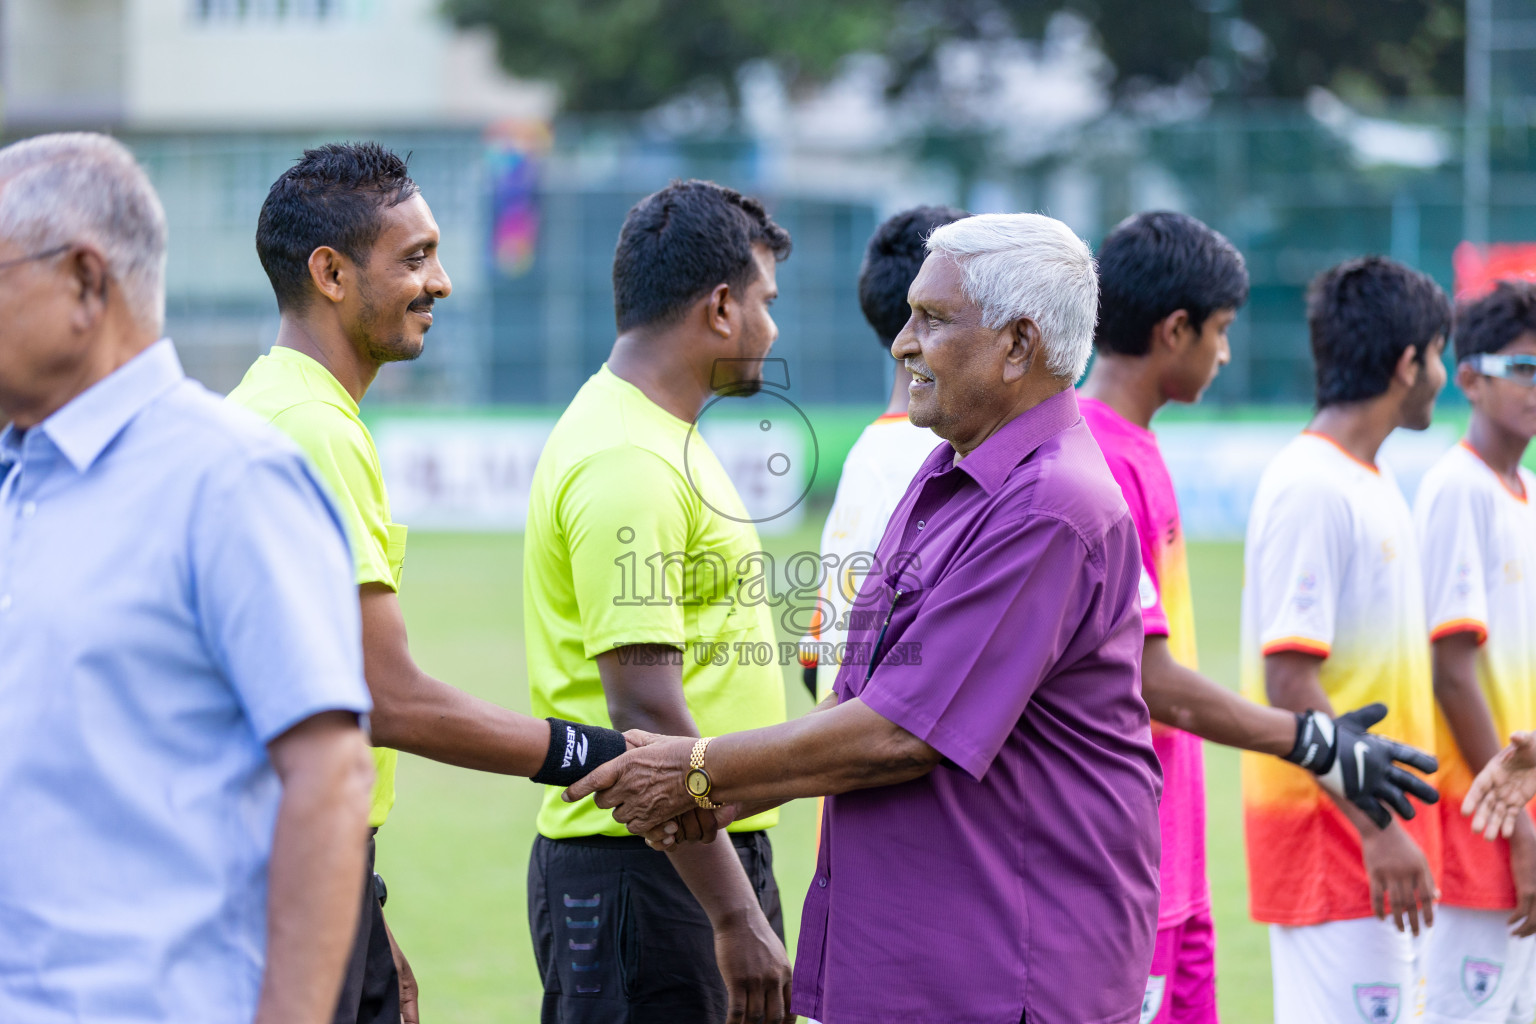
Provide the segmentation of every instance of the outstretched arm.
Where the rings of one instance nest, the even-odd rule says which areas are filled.
[[[401,750],[458,767],[524,777],[533,777],[543,766],[552,741],[551,724],[470,695],[423,672],[410,654],[404,620],[396,593],[383,584],[371,583],[360,586],[365,675],[374,700],[371,722],[372,740],[378,746]]]
[[[1147,635],[1142,660],[1142,682],[1143,696],[1154,720],[1178,728],[1219,744],[1283,757],[1292,750],[1296,737],[1296,716],[1287,710],[1255,704],[1195,671],[1180,664],[1172,657],[1166,636]]]
[[[900,783],[926,775],[943,759],[937,750],[855,698],[788,723],[719,737],[708,746],[705,765],[712,781],[711,800],[723,804],[773,805],[796,799]],[[597,805],[613,809],[615,817],[636,834],[650,833],[695,804],[683,785],[694,740],[668,737],[641,747],[601,767],[566,791],[566,799],[573,800],[595,793]]]
[[[1433,803],[1438,798],[1432,787],[1396,766],[1398,761],[1427,772],[1435,771],[1435,760],[1419,750],[1367,732],[1369,727],[1385,715],[1360,709],[1340,719],[1330,718],[1320,688],[1309,697],[1322,705],[1308,704],[1308,684],[1304,683],[1294,705],[1264,706],[1251,702],[1173,660],[1165,636],[1147,636],[1142,661],[1143,696],[1154,719],[1224,745],[1276,756],[1311,770],[1329,794],[1349,800],[1383,828],[1389,820],[1388,806],[1410,819],[1415,813],[1405,794]],[[1316,662],[1315,656],[1292,655]]]
[[[782,805],[786,799],[769,799],[723,805],[712,812],[701,810],[697,812],[701,820],[713,819],[711,823],[715,829],[725,828],[732,822],[757,815]],[[655,849],[667,851],[675,844],[699,839],[690,823],[688,814],[644,833],[647,843]],[[666,736],[633,730],[626,733],[625,737],[631,748],[644,746],[671,739]],[[831,692],[806,714],[813,715],[837,706],[839,702],[836,692]],[[710,841],[711,835],[705,837],[703,841]]]

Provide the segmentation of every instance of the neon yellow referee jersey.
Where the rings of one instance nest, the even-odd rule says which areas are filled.
[[[676,647],[685,702],[703,736],[778,724],[785,719],[784,678],[766,579],[772,572],[742,502],[724,468],[688,423],[671,415],[604,366],[582,386],[547,440],[533,476],[525,537],[524,620],[533,714],[610,726],[611,721],[595,655],[627,645],[656,644]],[[538,817],[539,832],[550,839],[629,834],[590,798],[567,804],[551,786]],[[730,825],[731,832],[760,830],[777,823],[778,809]]]
[[[406,544],[406,526],[392,523],[378,456],[370,434],[358,415],[358,405],[327,368],[305,354],[286,347],[274,347],[254,363],[227,400],[250,410],[288,434],[305,451],[328,488],[346,529],[354,561],[357,585],[378,582],[398,591]],[[394,802],[397,751],[375,747],[376,779],[368,822],[373,826],[383,825]]]

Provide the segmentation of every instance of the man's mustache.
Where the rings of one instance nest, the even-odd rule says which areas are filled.
[[[431,312],[435,303],[435,299],[431,297],[425,297],[412,302],[408,308],[413,312]]]

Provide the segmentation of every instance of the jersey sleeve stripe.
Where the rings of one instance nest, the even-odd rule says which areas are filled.
[[[1300,636],[1288,636],[1278,638],[1263,645],[1262,652],[1264,656],[1285,652],[1298,652],[1326,658],[1331,654],[1331,647],[1328,643]]]
[[[1430,634],[1432,642],[1437,641],[1445,637],[1459,633],[1475,633],[1479,646],[1487,641],[1488,631],[1486,624],[1474,618],[1460,618],[1445,622],[1435,627]]]
[[[813,645],[819,642],[822,634],[823,618],[822,608],[819,602],[813,611],[812,622],[808,632],[801,642],[798,655],[799,664],[804,668],[811,669],[818,667],[819,657],[819,652]]]

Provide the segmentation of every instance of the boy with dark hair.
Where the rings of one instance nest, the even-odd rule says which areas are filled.
[[[1298,712],[1381,701],[1390,707],[1380,732],[1400,742],[1433,749],[1434,716],[1421,569],[1411,512],[1389,469],[1376,464],[1379,449],[1393,429],[1426,429],[1446,374],[1441,358],[1452,315],[1447,297],[1428,276],[1382,257],[1347,260],[1317,277],[1308,294],[1308,318],[1317,373],[1317,411],[1307,429],[1275,457],[1261,478],[1248,525],[1243,598],[1242,673],[1246,696]],[[1432,923],[1440,849],[1440,815],[1426,813],[1400,823],[1371,819],[1294,768],[1272,759],[1246,756],[1243,781],[1252,914],[1270,925],[1276,1024],[1348,1020],[1391,1021],[1417,1013],[1424,995],[1420,926]]]
[[[1099,251],[1100,313],[1094,339],[1099,358],[1080,392],[1080,408],[1126,498],[1140,538],[1142,569],[1140,594],[1145,638],[1141,666],[1142,692],[1153,718],[1153,740],[1163,772],[1161,892],[1157,940],[1142,1010],[1143,1024],[1212,1024],[1217,1020],[1213,928],[1205,868],[1205,801],[1201,738],[1305,765],[1337,796],[1353,798],[1379,821],[1389,817],[1381,801],[1412,817],[1413,807],[1399,800],[1392,780],[1415,789],[1392,760],[1423,764],[1429,759],[1364,732],[1380,716],[1365,708],[1334,721],[1316,712],[1295,713],[1250,702],[1198,673],[1188,572],[1175,492],[1150,424],[1157,411],[1169,401],[1196,402],[1229,357],[1227,330],[1247,297],[1248,279],[1243,259],[1225,238],[1191,216],[1153,211],[1128,218],[1108,235]],[[1338,749],[1351,750],[1362,743],[1362,762],[1335,756]]]
[[[821,538],[822,562],[829,574],[820,587],[810,631],[802,642],[800,658],[807,687],[817,701],[829,693],[840,664],[839,645],[846,643],[849,627],[848,617],[888,520],[915,473],[940,440],[929,430],[911,425],[907,414],[911,373],[898,361],[886,410],[862,431],[845,460],[835,496]],[[970,215],[949,206],[919,206],[897,213],[882,223],[868,242],[857,284],[861,309],[887,354],[909,318],[908,290],[927,256],[926,240],[935,228]]]
[[[393,807],[397,749],[450,764],[553,782],[580,775],[626,749],[616,731],[527,717],[466,694],[423,673],[410,656],[398,595],[407,528],[392,521],[377,452],[357,406],[385,362],[414,359],[421,354],[435,301],[448,297],[452,285],[438,258],[438,227],[401,157],[372,142],[328,145],[309,150],[273,184],[259,216],[256,249],[277,297],[281,320],[274,348],[253,365],[228,400],[253,411],[295,439],[328,485],[350,542],[361,609],[364,670],[373,699],[371,723],[377,774],[368,824],[375,834]],[[384,921],[382,880],[372,873],[372,839],[357,934],[335,1019],[339,1023],[416,1021],[416,980]],[[575,764],[565,751],[576,745],[586,752],[585,764]],[[357,637],[338,637],[337,644],[357,644]]]
[[[1519,814],[1509,837],[1488,842],[1470,830],[1458,813],[1473,778],[1515,733],[1536,728],[1536,510],[1531,503],[1536,477],[1519,465],[1536,430],[1536,285],[1503,281],[1492,293],[1460,308],[1455,326],[1456,380],[1473,407],[1467,435],[1428,472],[1416,495],[1415,516],[1422,551],[1443,767],[1439,782],[1444,854],[1440,909],[1427,948],[1427,1022],[1525,1024],[1536,1012],[1536,836],[1529,814]]]
[[[742,646],[776,641],[769,607],[745,597],[738,573],[761,549],[759,538],[731,481],[694,426],[714,394],[749,395],[761,385],[762,363],[778,334],[768,309],[777,294],[776,264],[790,252],[790,238],[757,201],[707,181],[676,182],[635,204],[620,231],[613,267],[617,336],[607,361],[580,389],[549,436],[534,472],[525,537],[524,608],[530,691],[535,712],[673,736],[699,737],[783,722],[785,710],[781,669],[737,656]],[[649,848],[590,799],[569,804],[552,788],[544,800],[528,870],[528,919],[544,989],[543,1024],[625,1024],[640,1021],[782,1020],[788,1007],[790,973],[768,828],[777,823],[777,809],[730,824],[728,840],[665,853]],[[734,645],[723,664],[698,652]],[[701,821],[689,819],[683,838],[699,837]],[[700,573],[701,561],[729,571]]]

